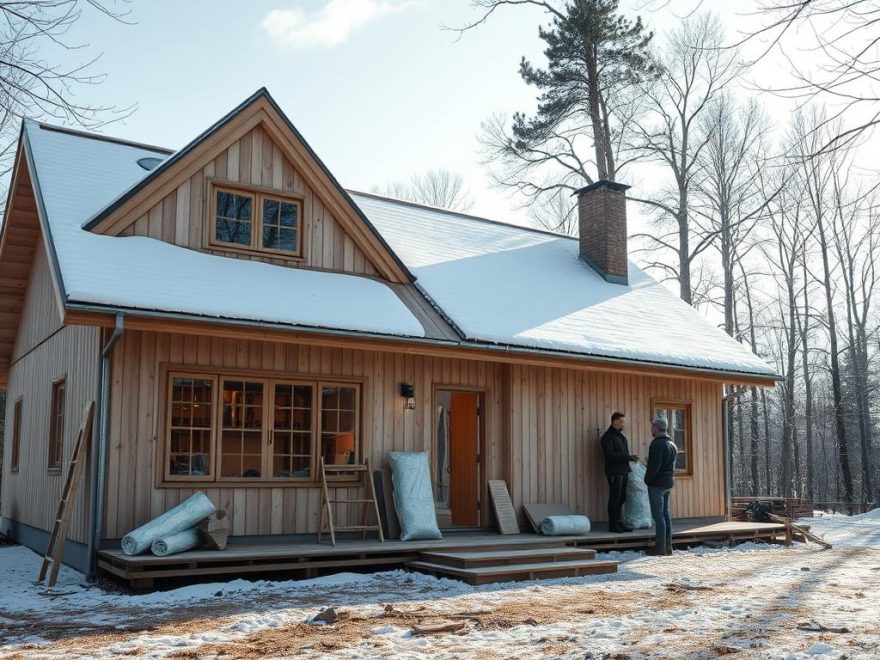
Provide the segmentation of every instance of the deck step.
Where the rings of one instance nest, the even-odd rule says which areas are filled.
[[[500,582],[557,578],[562,577],[573,577],[582,575],[616,573],[618,563],[614,561],[592,559],[569,561],[545,562],[485,567],[463,568],[423,561],[414,561],[407,564],[408,568],[440,577],[453,577],[474,585]]]
[[[585,548],[563,547],[536,547],[532,549],[486,551],[441,552],[437,551],[427,551],[420,553],[419,560],[431,563],[464,568],[470,568],[484,566],[505,566],[517,564],[531,564],[538,563],[595,559],[596,550]]]

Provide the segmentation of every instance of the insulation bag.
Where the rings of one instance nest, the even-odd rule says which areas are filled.
[[[589,518],[583,515],[554,515],[544,518],[540,525],[540,530],[542,534],[550,536],[571,535],[585,535],[589,533],[591,526]]]
[[[632,471],[628,478],[626,500],[624,507],[624,524],[634,529],[647,529],[653,526],[647,485],[645,483],[646,467],[636,461],[632,464]]]
[[[401,541],[442,539],[436,518],[434,496],[430,478],[428,455],[423,452],[389,452],[386,457],[392,471],[393,499],[395,508],[401,528]]]
[[[197,528],[194,527],[169,536],[161,537],[154,540],[151,545],[151,551],[154,555],[161,556],[165,556],[189,550],[199,546],[202,542],[201,535]]]
[[[195,526],[202,520],[214,513],[216,508],[209,498],[202,492],[198,492],[180,504],[142,526],[128,533],[122,538],[121,545],[123,552],[127,555],[137,555],[150,548],[154,540],[174,535]]]

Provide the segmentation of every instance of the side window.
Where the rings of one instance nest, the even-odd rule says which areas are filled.
[[[20,459],[20,448],[22,405],[22,399],[20,398],[15,402],[13,410],[12,433],[12,441],[10,463],[10,468],[12,472],[18,472]]]
[[[677,403],[665,403],[659,402],[654,405],[654,416],[665,419],[668,425],[668,434],[678,448],[676,463],[676,473],[684,475],[693,475],[693,463],[691,440],[691,404]]]
[[[65,391],[66,387],[65,379],[54,382],[52,388],[50,415],[50,427],[48,449],[48,470],[60,472],[63,458],[64,438]]]

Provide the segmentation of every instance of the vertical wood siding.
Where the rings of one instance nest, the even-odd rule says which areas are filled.
[[[18,473],[11,473],[8,461],[4,461],[0,513],[3,517],[46,530],[51,528],[86,403],[97,396],[100,330],[94,327],[62,326],[51,278],[50,264],[42,241],[38,241],[15,346],[7,393],[6,427],[4,456],[11,456],[12,428],[12,412],[16,401],[22,397],[22,414]],[[48,473],[48,458],[52,383],[62,377],[66,377],[63,460],[61,474]],[[85,543],[87,533],[89,492],[88,477],[90,466],[88,462],[79,489],[67,538]]]
[[[37,241],[31,275],[21,315],[19,328],[15,343],[12,362],[17,360],[61,327],[61,319],[58,305],[51,279],[50,264],[42,241]]]
[[[516,507],[525,503],[563,501],[597,521],[607,521],[607,485],[598,435],[609,426],[611,413],[619,409],[626,414],[627,430],[632,452],[646,460],[650,441],[651,399],[662,398],[692,402],[694,476],[677,478],[671,501],[672,515],[681,518],[723,516],[725,512],[723,469],[724,460],[720,417],[721,385],[705,381],[637,376],[610,372],[582,371],[513,365],[510,369],[510,425],[511,495]]]
[[[93,327],[65,326],[12,365],[7,396],[7,419],[11,419],[14,402],[23,396],[19,471],[11,474],[7,461],[3,467],[2,516],[44,530],[50,530],[61,494],[86,401],[95,399],[97,394],[99,364],[99,329]],[[66,376],[63,461],[61,473],[50,474],[47,469],[52,382]],[[88,477],[91,467],[87,461],[79,487],[68,536],[72,540],[85,543],[87,534],[89,493]],[[12,424],[7,424],[5,436],[5,452],[9,456]]]
[[[305,183],[302,176],[284,156],[281,150],[261,127],[257,126],[227,149],[123,231],[122,235],[147,236],[200,251],[294,267],[303,266],[377,277],[379,273],[363,252],[344,231],[333,214]],[[262,187],[304,196],[305,229],[302,261],[294,261],[269,255],[233,253],[219,249],[206,248],[204,223],[208,222],[211,200],[206,199],[210,178]]]
[[[282,378],[296,375],[348,377],[363,379],[362,443],[375,468],[381,467],[386,451],[434,451],[433,387],[478,388],[486,392],[484,467],[487,478],[507,479],[515,505],[533,501],[564,501],[598,521],[605,520],[606,487],[596,429],[606,427],[612,410],[626,411],[634,453],[646,456],[652,396],[693,401],[695,476],[680,480],[673,496],[673,514],[680,518],[724,515],[722,447],[720,433],[720,386],[710,382],[635,376],[593,371],[507,365],[461,359],[424,357],[392,353],[150,332],[127,331],[115,350],[109,446],[108,502],[105,525],[106,538],[117,538],[190,496],[198,487],[157,487],[159,444],[163,439],[161,414],[165,388],[161,374],[162,365],[186,365],[193,368],[244,369],[277,373]],[[212,483],[201,486],[218,506],[229,511],[234,536],[316,532],[321,493],[317,487],[253,487]],[[402,381],[415,385],[416,410],[405,410],[397,387]]]

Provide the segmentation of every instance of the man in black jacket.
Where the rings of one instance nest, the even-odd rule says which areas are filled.
[[[611,424],[606,432],[602,435],[601,444],[605,461],[605,471],[609,486],[608,514],[610,531],[618,533],[633,531],[623,524],[621,510],[626,498],[628,475],[631,470],[629,461],[637,461],[638,457],[630,454],[628,441],[623,432],[625,421],[625,415],[621,412],[613,412],[611,419]]]
[[[655,523],[656,537],[656,545],[651,555],[672,555],[671,530],[671,519],[669,511],[669,501],[671,490],[674,486],[674,474],[677,455],[677,447],[667,434],[668,425],[666,419],[658,418],[652,422],[651,432],[654,439],[650,445],[645,480],[647,486],[652,517]]]

